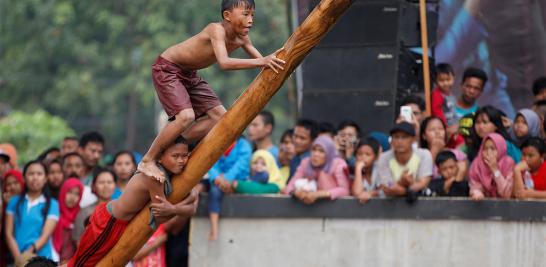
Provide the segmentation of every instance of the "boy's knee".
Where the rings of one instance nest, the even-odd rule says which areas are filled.
[[[175,118],[175,122],[180,123],[186,125],[188,125],[194,122],[195,120],[195,113],[190,109],[185,109],[176,114]]]

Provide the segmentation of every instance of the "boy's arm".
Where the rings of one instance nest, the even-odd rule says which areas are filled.
[[[226,47],[225,38],[225,31],[222,26],[215,25],[211,27],[210,33],[211,42],[218,64],[222,70],[233,70],[254,68],[261,67],[269,67],[274,71],[278,73],[278,69],[282,70],[284,68],[280,65],[286,63],[282,60],[275,57],[275,55],[278,51],[266,57],[262,57],[249,59],[230,58],[227,51]]]
[[[146,185],[149,190],[149,194],[151,203],[150,207],[152,207],[150,211],[152,216],[154,216],[155,222],[157,226],[158,226],[174,216],[175,215],[158,214],[156,208],[154,208],[156,205],[165,203],[161,199],[165,199],[164,190],[163,188],[164,184],[154,179],[143,179],[148,184]]]
[[[243,48],[246,52],[249,55],[253,58],[261,58],[263,57],[259,51],[253,45],[250,39],[251,38],[247,38],[247,42],[243,45]]]

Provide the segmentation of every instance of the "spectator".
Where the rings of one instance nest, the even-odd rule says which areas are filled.
[[[137,168],[137,164],[134,157],[132,153],[128,151],[120,151],[114,156],[113,163],[113,171],[117,179],[116,188],[112,199],[116,199],[120,196],[128,182],[135,172]]]
[[[543,140],[537,137],[531,137],[522,143],[521,149],[522,147],[523,160],[518,164],[516,166],[514,170],[514,175],[513,192],[515,196],[520,199],[533,198],[538,198],[542,199],[546,198],[546,165],[544,158],[546,151],[546,146]]]
[[[293,130],[289,129],[284,132],[281,137],[280,144],[279,154],[278,159],[278,163],[279,163],[282,180],[287,181],[290,175],[290,161],[294,158],[295,154],[295,149],[293,141]]]
[[[432,179],[428,187],[431,190],[430,195],[435,196],[468,196],[469,189],[468,182],[459,178],[460,171],[459,164],[460,162],[454,153],[448,150],[444,150],[437,154],[435,161],[436,167],[439,171],[440,179]]]
[[[62,166],[61,162],[57,159],[52,161],[50,161],[47,165],[46,163],[47,170],[47,174],[48,186],[51,194],[53,198],[58,199],[59,193],[62,185],[65,179],[62,168]]]
[[[459,150],[467,155],[469,154],[469,149],[474,146],[474,141],[473,137],[475,136],[474,125],[474,114],[468,114],[459,120],[459,135],[463,137],[464,143],[464,144],[458,147]]]
[[[541,120],[538,114],[534,111],[530,109],[521,109],[517,114],[514,120],[514,123],[510,131],[510,136],[514,142],[517,147],[520,147],[523,142],[530,137],[540,137],[541,133]]]
[[[377,169],[382,189],[387,196],[407,196],[409,200],[413,200],[413,197],[422,190],[426,188],[431,179],[433,169],[433,165],[431,155],[428,150],[416,148],[412,148],[412,144],[415,137],[415,131],[412,124],[405,122],[394,125],[390,133],[392,138],[391,145],[391,150],[381,154],[377,163]]]
[[[87,207],[91,205],[97,201],[97,197],[93,194],[90,185],[85,185],[85,181],[84,176],[85,170],[83,157],[79,154],[74,152],[66,154],[63,158],[63,171],[65,177],[78,177],[84,186],[84,189],[82,198],[80,202],[80,207],[83,208]]]
[[[532,91],[536,102],[537,101],[546,100],[546,76],[544,76],[536,79],[533,84]]]
[[[51,198],[47,188],[46,167],[39,161],[31,161],[23,168],[23,174],[26,186],[20,195],[13,197],[9,203],[6,212],[6,240],[10,251],[16,260],[23,254],[35,254],[53,259],[53,253],[50,239],[59,218],[59,207],[57,201]]]
[[[263,149],[269,151],[274,157],[276,160],[278,157],[279,152],[277,146],[274,145],[271,137],[274,129],[275,123],[274,117],[272,113],[264,110],[259,113],[250,124],[248,127],[248,138],[253,144],[253,150],[258,150]]]
[[[7,172],[12,169],[11,165],[10,164],[10,157],[4,150],[0,150],[0,177],[4,177]]]
[[[91,185],[93,194],[96,194],[98,200],[89,206],[81,209],[76,217],[74,224],[74,229],[72,232],[72,240],[77,243],[79,242],[80,238],[83,233],[85,226],[84,222],[88,219],[98,205],[109,202],[112,198],[115,189],[116,183],[116,178],[115,174],[111,170],[103,169],[99,171],[94,177]]]
[[[464,71],[462,80],[461,89],[462,93],[457,100],[455,111],[458,120],[464,116],[471,113],[475,113],[478,109],[477,100],[481,95],[488,79],[487,74],[483,70],[475,68],[469,68]]]
[[[75,252],[77,244],[72,239],[72,233],[74,226],[74,222],[79,211],[80,211],[80,207],[79,203],[83,193],[83,184],[76,178],[69,178],[62,185],[59,196],[59,202],[60,216],[52,238],[54,248],[59,257],[59,262],[63,263],[71,258]]]
[[[208,172],[209,177],[210,187],[208,198],[208,204],[209,216],[211,223],[211,229],[209,237],[210,240],[216,240],[218,236],[218,226],[221,201],[224,193],[232,193],[232,188],[231,183],[236,179],[241,180],[249,176],[249,166],[252,150],[250,143],[241,136],[238,140],[230,146]]]
[[[298,167],[293,177],[283,192],[287,194],[292,194],[301,201],[307,204],[311,204],[320,199],[329,199],[333,200],[337,198],[349,195],[350,185],[348,174],[347,165],[345,161],[336,155],[336,148],[334,143],[329,137],[321,136],[316,139],[312,144],[312,148],[310,157],[304,159]],[[308,184],[315,184],[314,188],[308,188]]]
[[[76,136],[68,136],[64,138],[62,142],[60,151],[61,157],[69,153],[78,152],[79,142]]]
[[[9,163],[7,167],[7,170],[12,169],[16,169],[18,168],[17,163],[17,159],[18,159],[17,155],[17,151],[14,145],[13,145],[9,143],[4,143],[0,144],[0,151],[3,151],[3,153],[0,153],[0,154],[4,154],[8,155],[9,159]],[[0,170],[0,171],[1,172],[3,170]]]
[[[2,195],[4,203],[9,203],[10,199],[14,196],[20,195],[25,189],[25,185],[22,173],[18,170],[12,169],[5,173],[3,177],[4,178],[3,185],[3,193]]]
[[[445,150],[451,151],[456,156],[457,166],[456,182],[461,182],[465,180],[468,168],[467,155],[458,150],[447,148],[446,141],[447,141],[446,128],[442,121],[438,118],[433,116],[427,118],[422,122],[420,132],[422,133],[420,137],[420,147],[429,150],[433,161],[435,161],[438,154]],[[441,178],[441,175],[438,170],[437,166],[434,166],[432,179]]]
[[[252,194],[270,194],[277,193],[286,186],[286,180],[283,180],[279,169],[278,168],[275,160],[269,151],[265,150],[258,150],[252,154],[250,177],[247,180],[241,181],[236,180],[232,183],[235,193]]]
[[[319,132],[319,136],[324,135],[325,135],[333,139],[336,134],[336,130],[333,124],[332,124],[328,122],[322,122],[318,124]]]
[[[369,137],[359,142],[356,152],[356,159],[354,177],[352,188],[352,194],[358,199],[360,203],[366,203],[370,198],[379,196],[383,193],[379,188],[379,182],[377,178],[376,162],[380,154],[380,145],[378,141]]]
[[[445,125],[452,126],[458,124],[458,119],[456,116],[455,111],[456,99],[452,92],[454,81],[454,72],[452,66],[446,63],[441,63],[436,66],[435,72],[436,88],[432,92],[431,96],[432,100],[432,114],[430,115],[440,118]]]
[[[165,244],[167,241],[168,235],[166,229],[166,224],[161,224],[151,237],[150,237],[146,243],[137,253],[134,257],[132,263],[132,267],[147,267],[151,266],[158,267],[166,267],[166,249]]]
[[[290,170],[289,181],[293,176],[293,175],[303,159],[309,157],[310,153],[311,146],[313,141],[318,135],[318,128],[316,124],[313,120],[305,119],[299,119],[294,128],[293,141],[296,155],[292,159],[290,163]]]
[[[96,168],[100,168],[99,163],[102,157],[104,148],[104,138],[100,133],[96,132],[87,132],[80,137],[79,149],[78,151],[82,158],[84,162],[84,170],[82,183],[87,186],[90,185],[93,178],[93,171],[96,171]]]
[[[336,144],[339,154],[348,164],[349,168],[354,169],[355,164],[355,160],[354,156],[356,148],[360,140],[360,128],[355,121],[344,121],[338,126],[337,133],[335,138]]]
[[[481,200],[485,197],[498,197],[507,199],[511,197],[512,193],[514,169],[515,164],[513,159],[507,155],[507,144],[502,135],[495,133],[491,133],[485,136],[476,159],[472,163],[469,173],[469,177],[470,195],[472,199],[477,201]]]
[[[426,110],[426,105],[424,99],[416,95],[411,95],[407,97],[402,101],[402,106],[410,106],[412,110],[412,117],[411,121],[408,121],[414,128],[416,135],[416,137],[420,136],[419,131],[419,126],[423,120],[427,117]],[[405,119],[400,115],[395,121],[397,124],[405,121]],[[417,148],[417,140],[415,140],[414,147]]]
[[[471,161],[475,158],[482,144],[482,140],[491,133],[497,133],[501,135],[505,141],[508,155],[516,162],[521,161],[521,151],[512,143],[503,123],[503,113],[499,110],[491,106],[486,106],[479,109],[475,114],[473,128],[474,126],[472,145],[469,150],[468,156]]]
[[[52,147],[47,149],[39,155],[37,159],[41,161],[45,164],[47,165],[50,162],[54,160],[56,160],[60,158],[60,152],[59,148],[55,147]]]

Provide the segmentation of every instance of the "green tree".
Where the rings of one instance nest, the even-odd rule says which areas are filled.
[[[79,0],[0,0],[0,61],[4,66],[0,71],[0,102],[7,103],[16,109],[31,112],[40,108],[66,119],[78,133],[90,130],[100,130],[107,138],[107,147],[111,150],[126,148],[145,151],[155,135],[155,115],[158,108],[155,102],[155,92],[151,83],[150,66],[158,55],[169,46],[184,40],[199,32],[208,23],[220,20],[220,0],[181,1],[169,0],[127,0],[105,1]],[[254,25],[250,34],[256,47],[265,55],[275,51],[288,37],[287,0],[257,1]],[[224,72],[215,66],[200,72],[216,91],[226,107],[230,106],[236,98],[256,76],[258,70]],[[283,88],[267,107],[277,116],[281,128],[288,126],[291,111],[286,88]],[[237,52],[236,56],[245,56]]]
[[[59,147],[64,137],[76,135],[74,130],[69,127],[67,122],[58,116],[53,116],[42,110],[38,110],[33,113],[27,113],[19,111],[10,112],[10,115],[0,120],[0,138],[1,142],[10,143],[14,145],[18,151],[18,164],[23,164],[28,161],[34,159],[42,153],[46,149],[52,147]]]

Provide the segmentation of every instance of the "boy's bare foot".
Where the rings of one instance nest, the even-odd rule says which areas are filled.
[[[165,177],[162,171],[160,170],[155,161],[148,161],[142,160],[138,165],[137,170],[145,174],[146,175],[154,178],[162,183],[164,182],[165,178]]]

